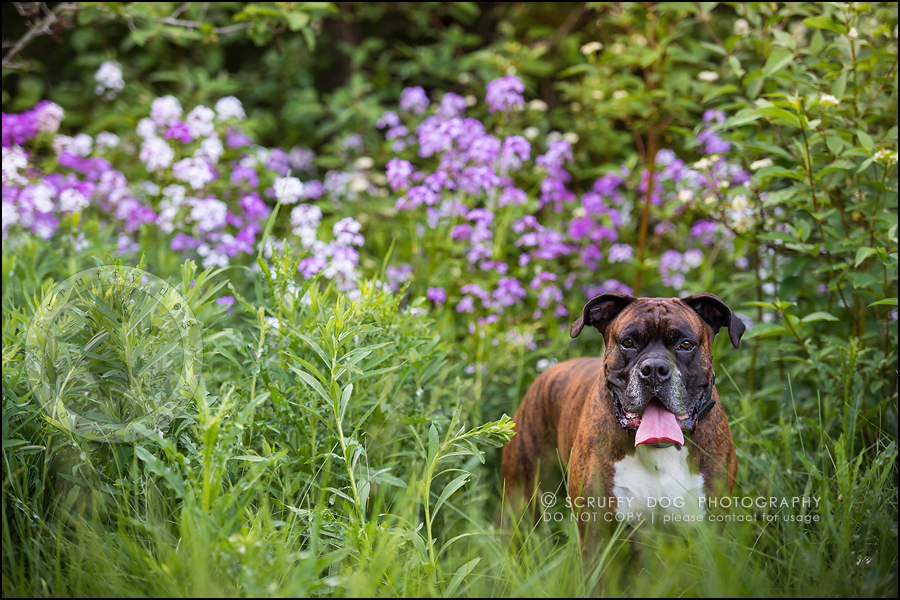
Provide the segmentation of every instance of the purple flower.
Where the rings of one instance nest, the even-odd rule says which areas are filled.
[[[509,75],[495,80],[487,84],[486,91],[486,101],[489,107],[491,113],[508,110],[517,105],[524,105],[524,100],[521,94],[524,92],[524,85],[520,78],[514,75]]]
[[[459,187],[463,192],[473,195],[477,195],[484,191],[489,191],[500,183],[500,179],[496,174],[493,168],[486,166],[472,166],[464,168],[459,179]]]
[[[236,166],[233,170],[230,177],[232,182],[235,186],[239,186],[242,181],[246,181],[247,185],[254,188],[259,186],[259,179],[256,170],[250,167]]]
[[[193,139],[188,124],[181,121],[173,120],[168,123],[168,128],[164,135],[164,139],[175,139],[180,141],[183,143],[190,143]]]
[[[706,220],[698,220],[693,226],[690,232],[692,237],[700,238],[703,244],[708,244],[712,241],[714,234],[718,231],[718,226],[713,222]]]
[[[543,271],[536,275],[529,284],[531,288],[536,290],[540,287],[543,282],[548,281],[553,281],[557,280],[557,276],[555,274],[545,271]]]
[[[430,104],[424,89],[420,86],[406,88],[401,92],[400,101],[400,109],[411,111],[417,114],[422,114]]]
[[[194,238],[184,233],[177,233],[170,243],[170,249],[177,251],[184,251],[195,248],[199,245],[200,242]]]
[[[607,256],[608,262],[613,263],[626,262],[630,261],[634,254],[633,248],[629,245],[625,244],[613,244],[610,248]]]
[[[521,205],[527,203],[527,194],[523,191],[514,187],[507,187],[502,192],[498,200],[498,205],[501,207],[509,205]]]
[[[409,189],[405,195],[399,198],[395,206],[395,210],[410,210],[422,204],[430,206],[438,202],[439,196],[429,188],[423,185],[419,185]]]
[[[325,268],[327,264],[326,258],[319,256],[310,256],[301,260],[298,265],[298,270],[307,281]]]
[[[657,152],[655,159],[655,164],[659,166],[666,166],[672,163],[676,158],[674,151],[670,149],[662,149]]]
[[[547,152],[534,160],[537,165],[544,166],[547,171],[549,177],[567,182],[571,179],[571,175],[563,168],[565,163],[574,161],[571,149],[571,144],[565,140],[556,140],[549,143]]]
[[[470,313],[474,312],[474,297],[466,295],[462,299],[456,306],[455,310],[460,313]]]
[[[379,129],[392,128],[400,125],[401,121],[398,115],[392,111],[385,111],[382,115],[376,122],[376,127]]]
[[[725,112],[720,110],[708,109],[703,114],[702,118],[704,122],[710,122],[715,121],[719,124],[725,123],[726,117]]]
[[[216,299],[216,303],[220,305],[226,306],[230,306],[235,304],[236,300],[235,300],[234,296],[223,296]]]
[[[481,208],[471,210],[466,216],[466,219],[472,221],[476,221],[479,226],[485,226],[493,220],[494,214],[490,210]]]
[[[614,195],[619,185],[620,185],[625,181],[620,175],[611,171],[595,181],[593,188],[594,191],[603,196],[610,197]]]
[[[598,269],[603,258],[603,252],[596,246],[592,244],[585,247],[582,251],[580,257],[581,263],[589,270],[593,271]]]
[[[461,224],[454,227],[451,231],[451,238],[455,240],[468,240],[472,232],[472,227],[467,224]]]
[[[521,285],[517,279],[506,277],[501,277],[492,295],[497,305],[501,307],[511,306],[526,296],[526,291]]]
[[[497,156],[500,151],[501,143],[499,139],[491,135],[483,135],[475,139],[469,147],[468,154],[469,159],[474,162],[484,164],[492,162]]]
[[[273,148],[269,154],[269,156],[266,167],[282,176],[287,176],[290,171],[290,157],[285,151],[280,148]]]
[[[235,149],[243,147],[252,144],[252,139],[239,129],[234,127],[228,127],[226,134],[226,143],[230,148]]]
[[[599,226],[591,233],[591,240],[597,242],[607,238],[611,242],[615,242],[618,238],[618,233],[616,230],[603,226]]]
[[[580,218],[576,218],[571,220],[568,230],[568,234],[571,239],[576,240],[582,239],[590,235],[594,227],[594,223],[590,217],[584,217]]]
[[[466,100],[461,96],[452,92],[448,92],[443,96],[439,107],[438,112],[443,118],[448,119],[462,115],[465,111],[467,107]]]
[[[531,150],[531,145],[526,138],[519,136],[509,136],[504,141],[500,160],[501,168],[504,172],[508,170],[516,171],[520,169],[523,162],[530,160]]]
[[[386,164],[386,178],[391,187],[392,191],[396,192],[400,189],[409,187],[410,177],[413,173],[415,169],[409,161],[401,159],[395,157]]]
[[[446,291],[442,288],[428,287],[426,293],[426,298],[439,305],[447,301],[447,296]]]
[[[390,141],[395,139],[404,137],[408,135],[409,131],[407,127],[403,125],[399,125],[391,128],[385,133],[385,139]]]

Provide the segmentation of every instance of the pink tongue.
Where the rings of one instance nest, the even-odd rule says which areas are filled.
[[[643,444],[676,443],[681,447],[684,443],[683,434],[674,414],[667,410],[658,402],[654,400],[647,405],[642,416],[641,423],[636,433],[635,447]]]

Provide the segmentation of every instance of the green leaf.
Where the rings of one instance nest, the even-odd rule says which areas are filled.
[[[858,249],[856,255],[854,267],[859,267],[862,262],[869,257],[877,253],[877,250],[873,248],[867,246],[863,246]]]
[[[452,494],[469,481],[469,474],[464,474],[459,476],[452,481],[445,487],[434,506],[431,516],[432,524],[440,507]]]
[[[428,456],[427,460],[429,464],[436,458],[439,448],[438,433],[434,424],[432,422],[428,436]]]
[[[759,323],[750,329],[744,336],[745,339],[776,337],[790,334],[789,330],[785,327],[775,323]]]
[[[880,300],[869,304],[868,307],[875,306],[883,305],[894,306],[898,306],[898,298],[885,298],[887,299]]]
[[[455,592],[457,588],[463,580],[475,567],[480,561],[482,557],[478,557],[460,567],[454,574],[444,593],[444,597],[451,597]]]
[[[325,402],[330,404],[332,400],[330,396],[319,382],[311,375],[302,370],[292,366],[288,367],[293,371],[305,382],[317,392],[325,401]]]
[[[803,24],[810,27],[829,30],[842,35],[847,33],[844,26],[834,22],[829,15],[818,15],[816,16],[807,18],[803,20]]]
[[[816,311],[807,315],[801,319],[801,323],[808,323],[818,321],[839,321],[839,319],[833,315],[827,312],[823,311]]]
[[[767,60],[763,69],[763,76],[770,77],[792,62],[794,58],[793,52],[789,50],[781,48],[777,48],[772,53]]]
[[[871,152],[874,145],[874,143],[872,139],[866,132],[861,130],[857,130],[857,136],[861,144],[867,151]]]

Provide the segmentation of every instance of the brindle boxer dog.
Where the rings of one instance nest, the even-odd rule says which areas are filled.
[[[683,298],[639,298],[612,291],[593,298],[584,306],[583,313],[571,326],[570,336],[576,338],[586,324],[600,330],[606,346],[604,357],[572,359],[559,364],[542,373],[529,388],[514,418],[516,434],[503,450],[502,473],[510,506],[518,507],[538,489],[554,491],[553,471],[558,482],[560,460],[568,475],[568,494],[584,533],[585,523],[614,524],[619,520],[649,519],[649,512],[660,511],[696,516],[705,512],[705,498],[732,493],[735,481],[736,457],[730,428],[715,386],[711,344],[720,327],[727,327],[731,343],[737,348],[746,325],[714,294],[703,293]]]

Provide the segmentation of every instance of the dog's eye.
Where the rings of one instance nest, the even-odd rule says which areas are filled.
[[[679,349],[686,351],[691,351],[694,347],[694,343],[688,340],[685,340],[680,344]]]
[[[634,343],[632,339],[630,338],[625,338],[621,343],[622,347],[628,349],[630,349],[634,347]]]

